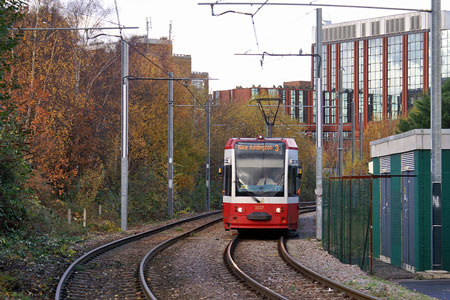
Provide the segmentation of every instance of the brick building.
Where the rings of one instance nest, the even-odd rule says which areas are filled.
[[[170,56],[173,61],[178,68],[180,74],[175,74],[175,76],[187,78],[194,78],[191,80],[189,80],[189,84],[194,87],[199,89],[203,89],[207,93],[209,90],[209,80],[208,82],[209,74],[206,72],[192,72],[192,59],[191,55],[179,54],[174,54],[172,40],[165,37],[161,37],[160,39],[149,39],[145,37],[138,37],[137,40],[137,44],[139,44],[142,51],[151,56]]]
[[[290,115],[292,119],[297,119],[302,123],[309,123],[312,116],[306,108],[311,101],[312,95],[311,82],[307,81],[292,81],[288,82],[284,82],[282,86],[275,87],[270,88],[266,87],[254,86],[250,88],[236,87],[235,89],[216,91],[213,92],[213,101],[217,104],[221,105],[238,102],[241,103],[245,103],[260,97],[270,97],[282,99],[282,105],[286,114]]]

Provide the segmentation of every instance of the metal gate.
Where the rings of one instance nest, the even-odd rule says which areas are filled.
[[[402,168],[402,234],[402,267],[410,271],[414,271],[414,267],[415,263],[414,258],[414,243],[415,239],[414,234],[414,204],[415,200],[414,193],[415,178],[411,175],[414,175],[414,152],[403,153],[401,158]]]
[[[391,254],[391,177],[382,177],[380,181],[381,181],[381,242],[381,254],[386,262],[390,262]],[[380,168],[383,175],[389,175],[391,170],[390,165],[390,156],[380,157]]]

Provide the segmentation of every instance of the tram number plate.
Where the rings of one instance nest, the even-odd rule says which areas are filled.
[[[257,212],[259,210],[260,211],[264,209],[264,205],[257,205],[256,204],[255,209]]]

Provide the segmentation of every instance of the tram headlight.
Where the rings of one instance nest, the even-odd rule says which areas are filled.
[[[275,210],[276,213],[282,213],[284,211],[283,208],[279,207],[278,206]]]
[[[240,213],[244,213],[245,211],[246,210],[242,207],[235,207],[235,212]]]

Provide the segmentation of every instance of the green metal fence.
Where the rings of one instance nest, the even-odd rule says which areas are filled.
[[[343,177],[331,177],[324,181],[322,209],[323,222],[322,223],[322,241],[324,249],[344,263],[359,265],[361,269],[371,273],[372,269],[371,234],[371,230],[372,176],[345,176]]]

